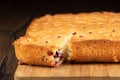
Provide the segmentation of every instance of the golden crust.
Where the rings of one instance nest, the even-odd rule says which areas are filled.
[[[92,13],[85,16],[86,15],[82,15],[88,20],[86,21],[85,22],[83,17],[83,22],[85,27],[82,31],[79,27],[75,27],[77,28],[77,31],[75,31],[79,34],[73,36],[70,45],[70,52],[71,50],[70,57],[67,59],[77,62],[118,62],[120,61],[119,52],[120,52],[119,45],[120,35],[118,35],[120,32],[119,33],[120,27],[119,28],[120,22],[120,14],[118,13],[109,13],[105,12],[101,14],[100,13],[94,14],[96,13],[92,14]],[[92,15],[94,16],[89,16]]]
[[[69,36],[71,36],[71,39],[69,49],[71,52],[69,55],[68,59],[71,60],[73,60],[77,62],[91,61],[110,62],[116,62],[120,61],[120,55],[119,57],[120,48],[119,50],[120,42],[119,44],[120,39],[120,35],[118,35],[120,32],[119,33],[120,27],[120,13],[108,12],[93,12],[91,13],[69,14],[63,14],[51,15],[47,15],[43,17],[35,19],[32,22],[28,28],[25,35],[16,41],[14,43],[16,55],[19,60],[24,62],[25,63],[29,64],[42,65],[53,66],[54,62],[53,57],[51,57],[47,55],[47,52],[50,51],[54,53],[57,50],[63,46],[65,39]],[[46,59],[46,61],[42,61],[42,56],[45,54],[45,56],[48,56]],[[43,52],[44,50],[44,54]]]
[[[87,40],[83,41],[75,41],[71,43],[71,53],[69,58],[68,59],[72,61],[76,60],[74,61],[76,62],[118,62],[118,60],[117,56],[118,56],[115,52],[115,50],[114,41],[106,40]]]
[[[24,63],[25,63],[33,65],[37,65],[50,66],[55,66],[55,63],[53,57],[48,55],[48,53],[47,55],[48,51],[52,51],[50,49],[44,46],[44,47],[39,45],[29,44],[23,44],[16,42],[14,43],[16,56],[19,60],[20,61]],[[52,53],[54,53],[53,51]]]

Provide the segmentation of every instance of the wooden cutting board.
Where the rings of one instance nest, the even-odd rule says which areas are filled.
[[[17,68],[14,76],[15,80],[80,80],[81,77],[82,79],[83,80],[120,80],[120,63],[109,63],[111,64],[103,63],[105,64],[101,63],[83,63],[81,64],[63,64],[59,66],[54,68],[48,67],[35,66],[25,65],[18,65],[18,67]]]

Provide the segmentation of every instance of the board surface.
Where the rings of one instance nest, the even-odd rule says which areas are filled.
[[[96,80],[95,77],[98,80],[102,80],[98,78],[103,78],[102,79],[103,80],[110,80],[112,79],[110,78],[114,78],[112,80],[116,80],[120,80],[120,63],[108,63],[110,64],[104,63],[83,63],[81,64],[64,64],[54,68],[50,67],[33,66],[27,65],[18,65],[18,67],[17,68],[14,76],[15,80],[56,80],[54,79],[60,80],[64,80],[65,77],[65,80],[79,80],[79,78],[86,78],[83,80],[92,80],[92,79],[88,79],[90,78],[94,78],[93,79],[94,80]]]

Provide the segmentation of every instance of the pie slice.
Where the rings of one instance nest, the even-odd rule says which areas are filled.
[[[46,20],[47,18],[50,20],[52,20],[48,18],[51,17],[52,16],[48,15],[43,18],[33,20],[29,27],[28,28],[26,32],[25,36],[21,37],[17,40],[14,43],[16,56],[20,62],[29,64],[34,65],[52,66],[57,66],[62,63],[65,59],[67,55],[68,47],[69,43],[71,38],[72,32],[74,29],[66,24],[66,22],[61,22],[61,20],[53,20],[55,21],[51,23],[51,22]]]

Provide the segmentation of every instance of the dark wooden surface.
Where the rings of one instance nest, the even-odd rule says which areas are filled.
[[[13,45],[12,44],[13,41],[17,38],[22,35],[24,35],[26,28],[29,24],[31,21],[33,17],[35,12],[36,12],[36,8],[34,8],[38,6],[33,6],[37,4],[36,2],[31,3],[33,2],[28,3],[26,0],[26,2],[22,2],[6,1],[0,1],[0,80],[14,80],[14,76],[13,76],[17,66],[18,61],[15,56],[14,49]]]
[[[104,0],[84,0],[75,0],[77,1],[71,0],[63,0],[59,1],[53,0],[31,0],[23,1],[19,0],[15,1],[9,0],[11,1],[0,1],[0,80],[13,80],[13,76],[17,66],[18,61],[17,60],[15,56],[14,49],[13,45],[12,44],[13,41],[18,38],[25,33],[26,29],[33,18],[42,16],[46,14],[50,14],[65,13],[76,13],[90,11],[88,12],[95,11],[113,11],[120,12],[119,0],[118,1],[110,0],[109,2]]]
[[[0,78],[2,78],[2,80],[7,80],[5,79],[12,80],[13,79],[12,75],[13,75],[17,65],[17,61],[14,53],[12,44],[10,43],[12,43],[12,39],[8,34],[4,33],[5,34],[0,34]]]

